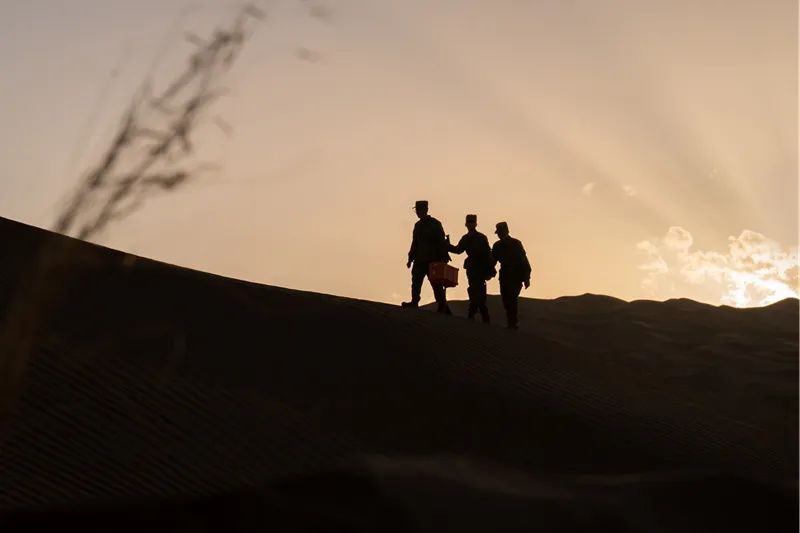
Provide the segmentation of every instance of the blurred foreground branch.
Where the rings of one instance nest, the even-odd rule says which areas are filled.
[[[141,206],[150,194],[174,192],[190,181],[198,170],[186,165],[193,148],[192,138],[197,125],[221,92],[221,78],[231,68],[249,35],[249,22],[264,15],[257,7],[249,5],[239,11],[230,26],[217,28],[206,39],[190,35],[190,41],[196,48],[187,65],[159,94],[151,95],[150,81],[133,98],[110,145],[97,164],[81,181],[65,207],[58,215],[52,230],[84,239],[92,239],[115,221],[129,215]],[[31,259],[28,272],[18,282],[12,299],[0,323],[0,430],[5,429],[32,353],[42,342],[41,327],[57,308],[75,273],[69,259],[72,254],[84,250],[77,241],[47,237]]]
[[[216,29],[206,39],[190,33],[186,39],[197,48],[189,58],[186,66],[159,94],[151,95],[151,82],[147,82],[128,107],[111,143],[96,166],[84,177],[53,226],[54,231],[87,240],[102,232],[109,224],[127,216],[142,206],[148,195],[178,190],[191,180],[199,170],[188,168],[186,164],[194,146],[192,140],[196,128],[212,104],[222,93],[221,80],[237,58],[249,34],[249,22],[264,16],[256,6],[249,5],[241,9],[230,26]]]

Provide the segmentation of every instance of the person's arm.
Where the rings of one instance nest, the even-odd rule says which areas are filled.
[[[448,246],[445,234],[445,232],[441,223],[437,221],[434,231],[436,241],[438,244],[438,252],[440,256],[440,260],[446,261],[450,262],[450,258],[448,254]]]
[[[485,279],[488,280],[494,278],[497,274],[496,265],[497,261],[493,252],[493,247],[490,247],[488,239],[484,237],[484,242],[486,257],[486,268]]]
[[[490,262],[492,269],[495,269],[499,258],[499,252],[498,245],[500,241],[497,241],[492,247],[490,251]]]
[[[407,266],[409,269],[411,265],[415,258],[417,245],[417,227],[416,224],[412,233],[412,241],[408,254]]]
[[[491,257],[492,253],[492,250],[487,237],[483,236],[482,241],[481,248],[482,246],[483,250],[487,257]]]
[[[448,242],[448,251],[452,253],[459,254],[463,253],[465,250],[465,237],[467,236],[462,236],[458,244],[454,246]]]
[[[520,255],[523,277],[523,281],[526,289],[530,286],[530,280],[532,272],[532,268],[526,254],[524,247],[520,240]]]

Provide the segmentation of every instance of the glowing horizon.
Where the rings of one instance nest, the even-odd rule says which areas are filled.
[[[229,92],[215,111],[233,130],[229,136],[210,126],[198,139],[198,160],[220,166],[181,193],[156,199],[103,236],[103,244],[164,261],[269,284],[394,303],[408,297],[409,278],[404,262],[414,218],[408,206],[423,197],[453,238],[462,234],[464,213],[478,212],[480,229],[491,238],[494,222],[506,219],[528,250],[534,269],[532,289],[522,296],[550,298],[568,294],[603,293],[629,300],[686,297],[709,303],[747,307],[798,296],[797,157],[797,4],[788,0],[761,3],[730,1],[725,7],[625,0],[486,4],[479,2],[316,2],[310,17],[308,4],[287,1],[264,5],[268,14],[229,78]],[[0,215],[49,228],[60,201],[105,148],[128,100],[158,58],[154,80],[162,83],[186,57],[185,30],[202,33],[227,18],[231,5],[179,2],[110,4],[96,0],[46,5],[13,0],[0,7],[1,67],[12,74],[0,84],[0,105],[7,127],[0,135],[0,155],[7,165],[0,192]],[[462,285],[450,297],[466,298]],[[452,255],[459,268],[464,257]]]

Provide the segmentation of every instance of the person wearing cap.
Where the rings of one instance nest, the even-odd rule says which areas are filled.
[[[462,236],[457,245],[450,244],[449,235],[446,236],[449,252],[460,254],[466,251],[467,256],[464,263],[464,268],[467,274],[469,303],[468,318],[473,319],[476,313],[480,312],[483,322],[489,323],[490,319],[487,304],[486,306],[487,294],[486,280],[494,276],[491,260],[491,252],[487,236],[477,230],[477,214],[467,214],[465,224],[468,229],[467,233]]]
[[[521,241],[510,236],[507,222],[498,222],[496,226],[496,233],[499,240],[495,242],[492,248],[492,265],[495,266],[498,261],[501,265],[499,276],[501,296],[507,317],[509,329],[518,329],[518,298],[523,285],[526,289],[530,287],[531,267]]]
[[[429,271],[430,262],[450,262],[443,224],[428,214],[428,202],[424,200],[416,201],[414,208],[419,219],[414,226],[411,246],[408,255],[407,267],[412,269],[411,301],[402,303],[402,307],[418,307],[420,299],[422,284]],[[431,282],[438,312],[447,314],[451,314],[446,298],[446,287]]]

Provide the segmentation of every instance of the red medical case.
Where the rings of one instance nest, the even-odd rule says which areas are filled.
[[[451,266],[445,262],[432,262],[429,266],[429,271],[428,276],[431,283],[441,285],[445,287],[454,287],[458,285],[458,268]]]

